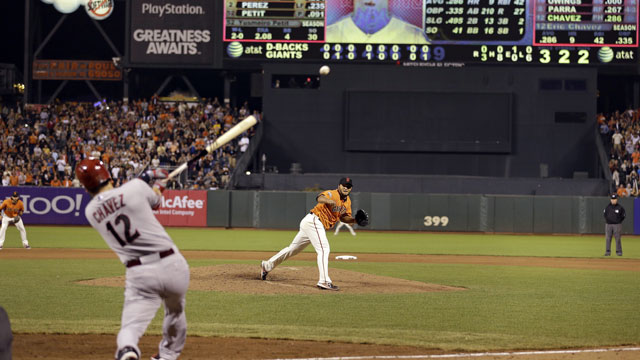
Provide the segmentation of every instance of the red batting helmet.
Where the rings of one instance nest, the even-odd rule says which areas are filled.
[[[104,184],[111,180],[110,174],[104,165],[103,162],[96,158],[84,158],[76,167],[75,171],[78,179],[89,192],[96,192]]]

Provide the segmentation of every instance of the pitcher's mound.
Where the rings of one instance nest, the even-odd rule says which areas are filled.
[[[190,290],[231,292],[236,293],[263,294],[323,294],[327,293],[336,294],[391,293],[411,293],[466,290],[463,288],[434,284],[369,274],[334,268],[330,269],[330,275],[334,283],[340,287],[340,291],[319,290],[315,285],[318,280],[318,271],[316,267],[302,266],[280,266],[269,273],[266,281],[260,280],[260,265],[234,264],[219,265],[191,268]],[[118,277],[84,280],[77,283],[88,285],[124,287],[124,276]]]

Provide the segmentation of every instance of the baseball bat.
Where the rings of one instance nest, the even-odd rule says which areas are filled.
[[[196,156],[188,161],[182,164],[171,172],[167,178],[167,180],[171,179],[178,175],[192,164],[204,156],[213,152],[256,124],[257,120],[254,116],[251,115],[246,118],[237,124],[228,131],[218,138],[213,143],[209,145]]]

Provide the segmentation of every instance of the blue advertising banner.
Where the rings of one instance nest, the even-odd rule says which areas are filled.
[[[84,214],[87,205],[92,197],[82,188],[46,187],[0,187],[0,202],[11,197],[14,191],[17,191],[26,209],[22,217],[26,225],[89,225]],[[206,226],[207,200],[206,191],[167,190],[164,194],[161,207],[153,212],[163,226],[172,226],[201,227]]]
[[[640,233],[640,198],[635,198],[634,201],[634,220],[633,218],[634,226],[634,232],[633,230],[634,235],[639,235]]]
[[[22,217],[26,225],[33,224],[88,225],[88,222],[84,215],[84,209],[89,202],[91,197],[83,188],[47,187],[0,187],[0,199],[1,201],[12,196],[13,191],[17,191],[24,205],[25,209]]]

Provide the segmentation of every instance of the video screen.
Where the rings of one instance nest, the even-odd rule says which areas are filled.
[[[408,66],[420,66],[427,62],[476,63],[590,64],[630,64],[636,61],[638,42],[638,0],[318,0],[312,1],[298,0],[280,1],[225,1],[224,22],[225,59],[298,60],[318,60],[364,62],[388,62]]]

